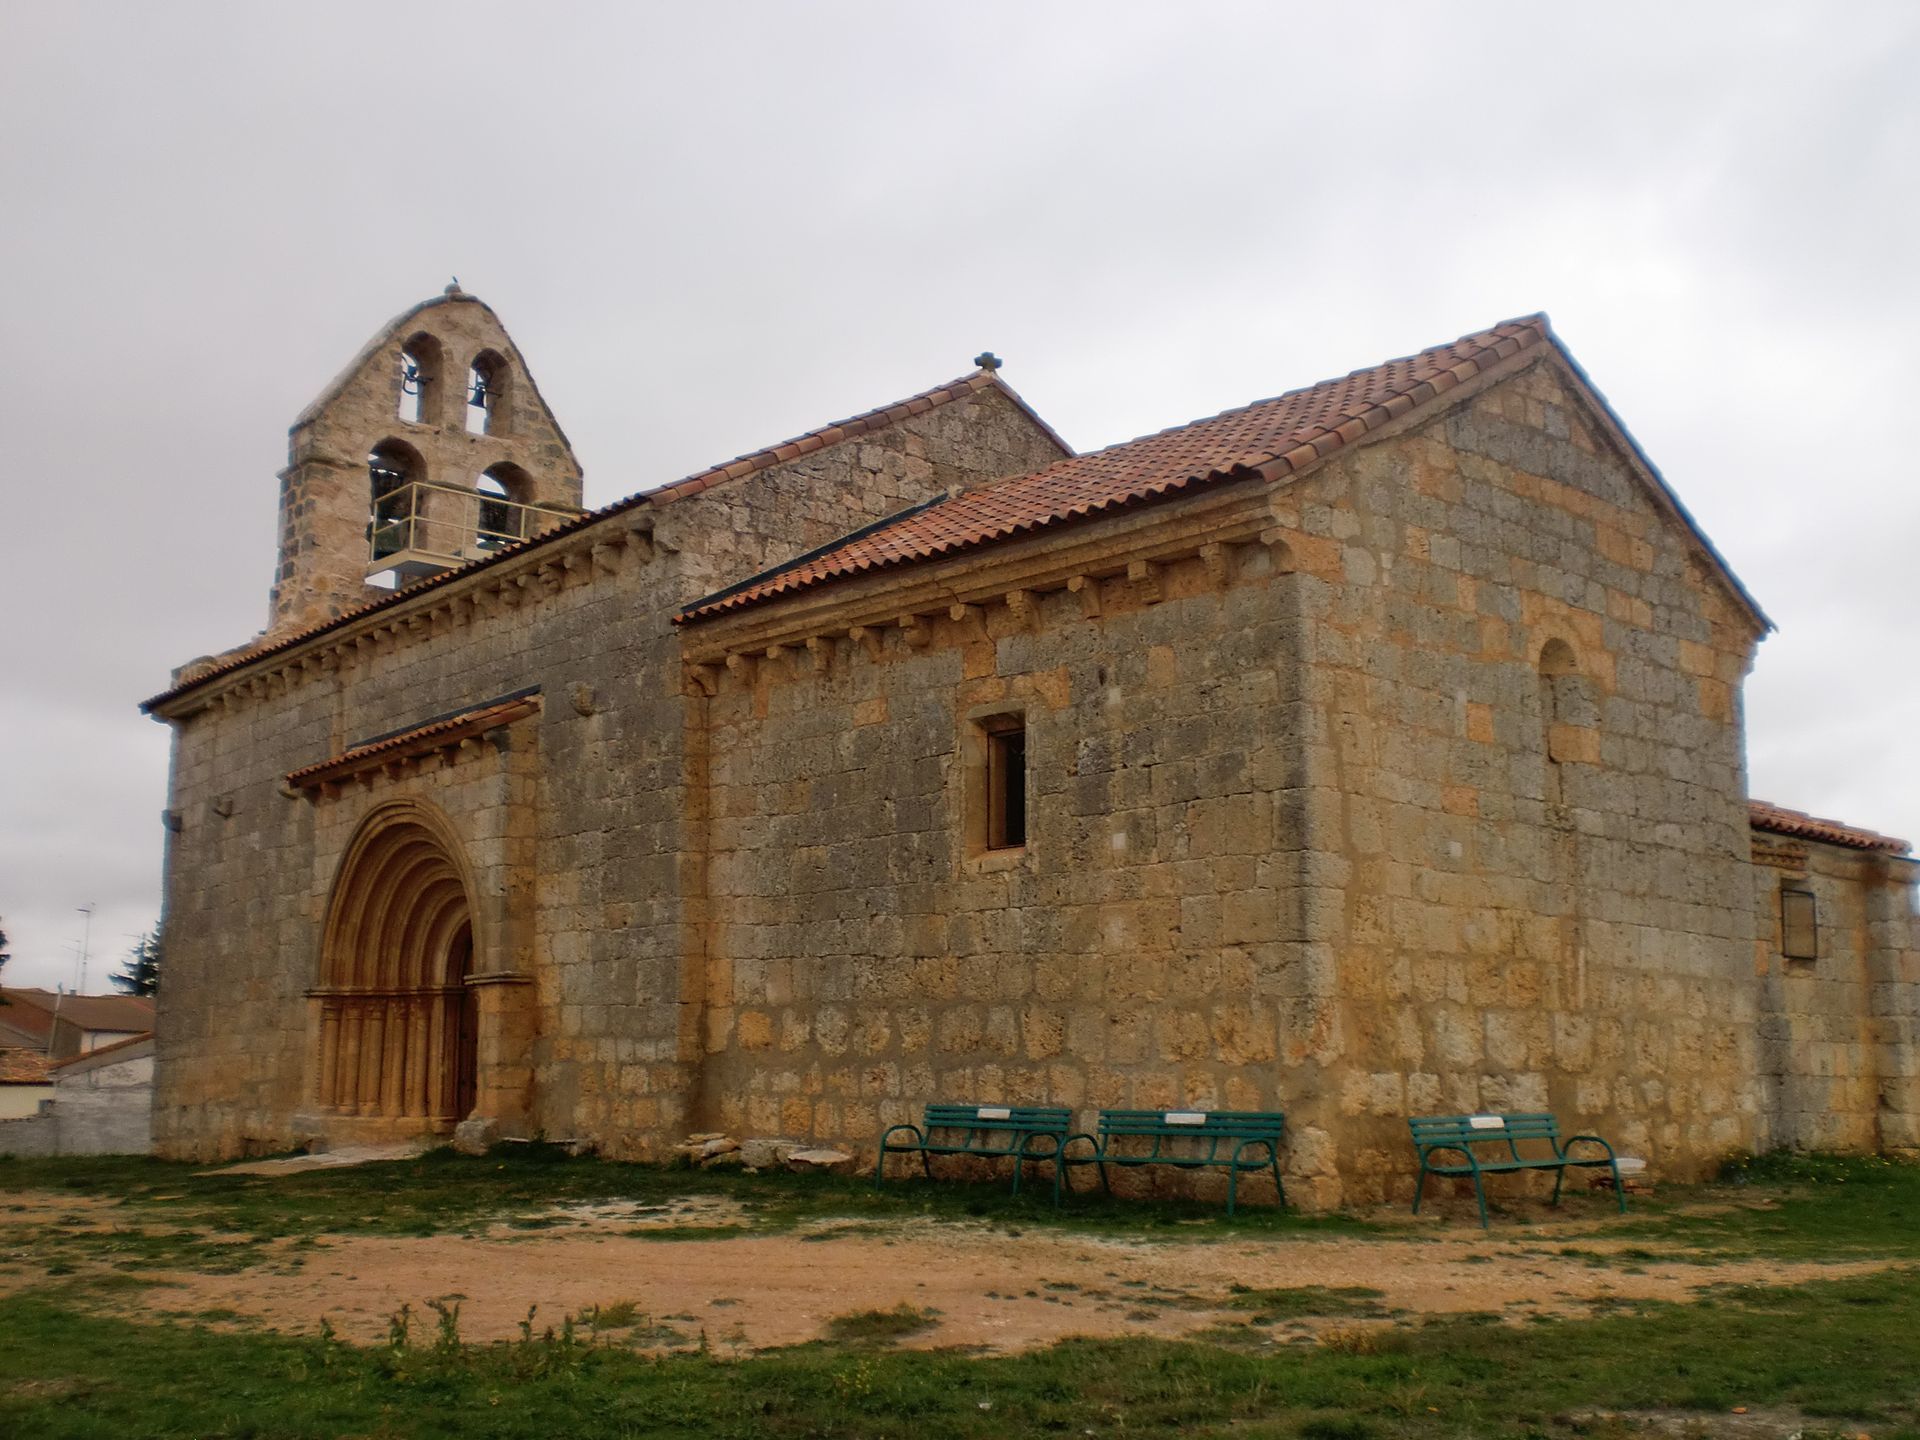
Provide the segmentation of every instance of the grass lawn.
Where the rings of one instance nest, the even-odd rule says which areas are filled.
[[[435,1156],[401,1164],[250,1180],[144,1161],[0,1162],[0,1206],[79,1194],[115,1202],[107,1230],[34,1217],[9,1231],[13,1261],[74,1268],[0,1301],[0,1437],[407,1436],[999,1436],[1028,1434],[1245,1437],[1606,1436],[1648,1433],[1602,1412],[1674,1410],[1706,1436],[1737,1407],[1791,1411],[1808,1434],[1920,1438],[1920,1187],[1920,1167],[1826,1158],[1753,1162],[1719,1186],[1666,1195],[1617,1221],[1589,1207],[1595,1237],[1633,1242],[1620,1265],[1640,1254],[1897,1261],[1899,1269],[1793,1287],[1728,1287],[1693,1305],[1640,1303],[1600,1317],[1505,1325],[1471,1317],[1381,1322],[1370,1289],[1244,1291],[1234,1302],[1251,1320],[1297,1312],[1343,1317],[1314,1344],[1272,1346],[1231,1325],[1189,1341],[1074,1341],[1007,1358],[895,1349],[932,1318],[908,1308],[845,1315],[826,1340],[738,1359],[700,1352],[650,1356],[610,1342],[586,1320],[487,1346],[462,1341],[451,1309],[383,1345],[131,1319],[114,1304],[144,1282],[143,1267],[216,1268],[267,1262],[263,1240],[338,1232],[408,1234],[467,1229],[489,1219],[535,1218],[550,1204],[603,1199],[668,1203],[691,1192],[739,1201],[753,1230],[821,1219],[975,1218],[1015,1232],[1046,1225],[1177,1242],[1370,1234],[1361,1221],[1244,1214],[1232,1223],[1207,1206],[1077,1202],[1061,1217],[988,1188],[902,1185],[877,1196],[861,1182],[654,1170],[521,1150],[479,1162]],[[1516,1244],[1537,1243],[1524,1226],[1507,1221]],[[102,1266],[102,1245],[132,1247]]]

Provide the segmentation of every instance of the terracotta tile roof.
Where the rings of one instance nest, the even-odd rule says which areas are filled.
[[[326,760],[289,772],[286,783],[297,788],[309,788],[343,778],[406,755],[422,753],[493,729],[539,710],[541,702],[537,694],[520,693],[360,744]]]
[[[60,994],[35,987],[9,988],[0,992],[10,1004],[30,1007],[89,1031],[143,1033],[153,1030],[154,1001],[147,997],[117,994],[95,995]]]
[[[1073,449],[996,373],[982,370],[921,392],[893,404],[866,411],[667,484],[585,512],[545,532],[454,569],[433,575],[326,621],[276,639],[272,643],[235,653],[141,703],[141,709],[147,712],[218,677],[293,648],[324,633],[349,626],[364,617],[576,533],[608,517],[643,507],[668,504],[862,435],[875,433],[901,421],[988,389],[998,390],[1070,455]]]
[[[1748,804],[1751,827],[1766,832],[1819,841],[1850,848],[1900,855],[1908,854],[1912,848],[1907,841],[1761,801],[1752,801]]]
[[[954,553],[1232,478],[1279,479],[1314,462],[1521,351],[1549,339],[1544,314],[1506,322],[1457,341],[1089,454],[1069,458],[1035,474],[992,482],[914,511],[691,606],[676,618],[682,622],[712,616],[835,579]]]
[[[138,1058],[153,1051],[155,1037],[149,1033],[133,1035],[51,1063],[49,1067],[50,1078],[59,1078],[51,1072],[65,1072],[70,1069],[84,1070]]]
[[[0,1050],[0,1084],[51,1084],[50,1064],[45,1055],[36,1050],[8,1048]]]

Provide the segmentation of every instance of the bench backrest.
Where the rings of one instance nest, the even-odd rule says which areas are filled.
[[[1184,1159],[1230,1159],[1240,1141],[1257,1140],[1270,1142],[1277,1150],[1285,1124],[1281,1112],[1101,1110],[1098,1117],[1099,1145],[1105,1151],[1113,1141],[1134,1137],[1151,1142],[1150,1156],[1159,1156],[1165,1147],[1173,1147],[1168,1153]]]
[[[1415,1145],[1423,1151],[1436,1147],[1460,1148],[1489,1142],[1506,1144],[1515,1158],[1519,1158],[1517,1146],[1520,1141],[1539,1140],[1548,1142],[1557,1154],[1560,1148],[1559,1128],[1554,1115],[1544,1112],[1519,1112],[1506,1114],[1446,1115],[1410,1117],[1408,1122]]]
[[[1069,1127],[1071,1115],[1068,1107],[1026,1106],[995,1106],[968,1104],[937,1103],[925,1106],[923,1129],[965,1130],[989,1133],[1023,1134],[1037,1132],[1064,1134]]]

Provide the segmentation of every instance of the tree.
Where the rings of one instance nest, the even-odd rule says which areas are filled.
[[[161,930],[157,926],[140,938],[127,954],[123,968],[110,976],[110,983],[123,993],[140,996],[153,996],[159,987],[163,952]]]

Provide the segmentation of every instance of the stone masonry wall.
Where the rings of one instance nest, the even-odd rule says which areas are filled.
[[[1770,1121],[1764,1144],[1802,1149],[1914,1149],[1920,1138],[1920,947],[1915,941],[1910,864],[1863,851],[1754,832],[1753,897],[1756,930],[1753,964],[1761,992],[1761,1068]],[[1780,891],[1783,885],[1808,888],[1815,894],[1819,953],[1816,959],[1788,959],[1783,952]]]
[[[475,969],[521,969],[534,974],[533,1125],[549,1135],[590,1136],[618,1153],[640,1153],[682,1132],[699,1004],[683,995],[683,968],[698,951],[701,816],[686,794],[687,714],[670,614],[707,590],[939,490],[1058,453],[1024,413],[991,390],[913,418],[889,431],[652,510],[653,548],[607,575],[588,565],[509,593],[456,623],[403,603],[340,666],[194,713],[177,724],[170,803],[180,822],[168,859],[169,983],[159,1001],[156,1141],[161,1153],[202,1157],[281,1148],[296,1140],[316,1046],[305,991],[316,982],[328,893],[344,847],[367,812],[387,799],[417,795],[443,810],[484,880],[527,908],[527,953],[475,957]],[[361,742],[534,685],[543,689],[543,709],[507,728],[509,747],[311,800],[283,794],[285,774]],[[527,863],[513,862],[501,840],[516,826],[531,829]],[[509,776],[506,756],[526,757],[523,777]]]
[[[1272,993],[1285,990],[1297,917],[1297,749],[1288,718],[1297,699],[1295,577],[1265,574],[1266,552],[1255,547],[1240,584],[1217,591],[1196,560],[1170,570],[1162,603],[1144,605],[1121,579],[1102,587],[1103,620],[1083,620],[1080,600],[1061,592],[1045,599],[1030,631],[997,608],[985,621],[939,622],[924,649],[891,637],[876,660],[849,645],[825,675],[762,665],[750,685],[726,682],[708,706],[711,729],[709,1000],[702,1122],[735,1131],[835,1138],[869,1150],[881,1125],[911,1119],[929,1099],[1066,1103],[1087,1114],[1101,1106],[1268,1108],[1286,1090]],[[977,720],[1015,711],[1024,717],[1030,778],[1025,851],[986,851],[968,840],[968,810],[981,804]]]
[[[1054,594],[1031,635],[995,612],[985,637],[939,622],[934,642],[789,680],[774,666],[711,700],[710,997],[703,1123],[871,1144],[877,1129],[931,1099],[1048,1100],[1075,1106],[1284,1108],[1292,1122],[1291,1189],[1312,1205],[1404,1196],[1412,1182],[1407,1113],[1547,1107],[1680,1175],[1762,1133],[1738,691],[1758,629],[1601,433],[1558,364],[1541,362],[1418,428],[1342,454],[1274,501],[1298,574],[1242,576],[1219,593],[1184,566],[1166,603],[1141,609],[1109,596],[1097,621]],[[982,706],[1027,711],[1033,841],[1016,865],[985,864],[965,853],[969,725]]]
[[[1404,436],[1316,472],[1296,496],[1304,563],[1320,582],[1306,587],[1309,806],[1315,887],[1307,898],[1315,1004],[1289,1032],[1281,1055],[1338,1136],[1346,1200],[1399,1199],[1411,1192],[1406,1114],[1551,1109],[1573,1130],[1597,1130],[1670,1177],[1689,1174],[1761,1133],[1740,689],[1759,627],[1716,580],[1676,518],[1660,512],[1556,360],[1544,360]]]

